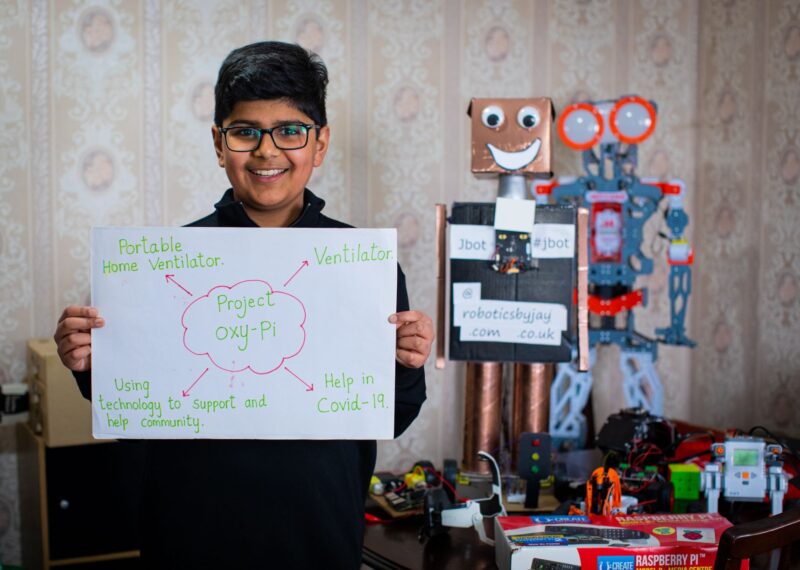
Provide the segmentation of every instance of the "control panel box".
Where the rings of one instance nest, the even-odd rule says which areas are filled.
[[[698,570],[713,567],[719,541],[722,534],[731,524],[717,513],[687,514],[591,516],[500,516],[495,518],[496,563],[501,570],[567,570],[615,568],[629,570],[665,570],[669,569]]]
[[[765,458],[766,446],[764,440],[754,439],[735,438],[718,445],[724,445],[724,459],[725,497],[735,500],[762,502],[767,492],[767,470]]]

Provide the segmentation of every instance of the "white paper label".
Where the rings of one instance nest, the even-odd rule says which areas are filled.
[[[566,258],[573,258],[575,254],[575,227],[571,224],[536,224],[532,234],[532,257],[541,259]]]
[[[457,305],[461,303],[471,303],[481,299],[481,282],[464,282],[462,283],[453,283],[453,303]]]
[[[528,327],[504,326],[496,326],[479,324],[461,326],[460,341],[497,342],[521,344],[545,345],[558,346],[561,342],[561,332],[557,327],[546,325],[539,325]]]
[[[479,260],[490,260],[494,257],[496,240],[494,227],[480,225],[450,224],[450,259]],[[575,254],[575,226],[571,224],[549,224],[543,223],[535,225],[532,234],[532,257],[541,259],[574,258]]]
[[[532,233],[535,219],[536,202],[533,200],[525,200],[506,198],[496,198],[495,211],[494,228],[498,230],[503,230],[522,233]]]
[[[567,330],[567,310],[565,306],[553,303],[521,302],[482,299],[471,303],[459,303],[454,305],[454,326],[481,324],[496,326],[519,326],[517,327],[540,325],[552,326],[559,330]]]
[[[450,224],[450,259],[477,260],[482,260],[487,261],[493,258],[495,253],[495,231],[492,226],[478,225]]]

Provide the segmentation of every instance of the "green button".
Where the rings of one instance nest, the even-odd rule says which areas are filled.
[[[540,472],[539,471],[539,467],[535,465],[531,467],[531,472],[536,473]]]

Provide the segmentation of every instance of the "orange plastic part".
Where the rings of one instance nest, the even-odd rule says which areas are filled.
[[[602,516],[610,516],[621,509],[621,481],[619,475],[615,469],[611,468],[598,467],[592,474],[587,484],[586,499],[586,508],[587,512],[591,512],[592,498],[592,483],[605,484],[610,487],[603,504]]]

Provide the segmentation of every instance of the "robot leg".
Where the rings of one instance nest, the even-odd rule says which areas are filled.
[[[592,383],[591,369],[595,359],[595,352],[593,348],[590,352],[590,362],[589,371],[579,372],[576,361],[558,364],[556,376],[551,384],[549,430],[553,441],[555,447],[568,440],[578,447],[583,447],[587,431],[586,426],[586,419],[582,412],[590,396]]]
[[[624,389],[627,407],[640,407],[645,409],[653,415],[663,416],[663,388],[654,364],[653,356],[650,352],[645,352],[621,349],[620,356],[620,367],[624,376]]]

